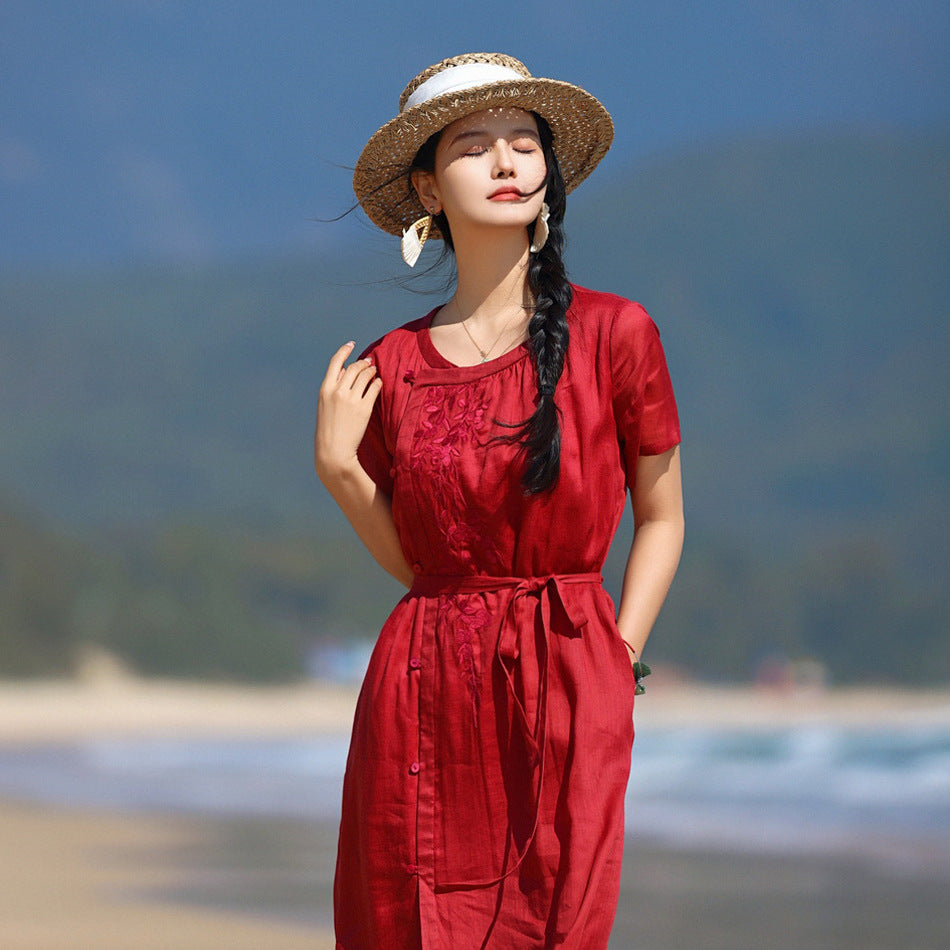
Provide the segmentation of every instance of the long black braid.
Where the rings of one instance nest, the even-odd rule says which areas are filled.
[[[521,444],[525,460],[522,484],[526,494],[538,494],[553,488],[559,478],[561,441],[558,409],[555,400],[556,386],[562,374],[569,341],[569,333],[566,315],[572,301],[572,290],[567,278],[562,256],[564,244],[563,222],[566,203],[566,189],[553,147],[553,136],[545,119],[535,113],[541,142],[546,161],[545,200],[549,208],[548,237],[540,251],[531,253],[527,278],[535,303],[534,313],[528,325],[529,345],[538,380],[538,392],[534,413],[520,423],[500,423],[519,431],[499,438]],[[413,169],[433,170],[436,147],[441,133],[436,133],[421,147],[412,164]],[[447,252],[454,250],[447,220],[443,212],[434,216],[434,221],[444,239]],[[530,239],[534,239],[534,225],[530,225]]]
[[[544,119],[536,116],[547,165],[545,200],[549,207],[548,238],[539,252],[531,254],[528,272],[528,283],[535,300],[535,311],[528,325],[529,343],[538,379],[538,394],[534,413],[526,420],[514,437],[523,447],[525,455],[525,470],[521,478],[526,493],[537,494],[553,488],[559,476],[561,440],[558,409],[555,400],[556,386],[562,374],[569,341],[569,333],[566,315],[572,301],[572,290],[567,278],[563,261],[564,236],[563,225],[566,202],[565,187],[553,148],[551,131]]]

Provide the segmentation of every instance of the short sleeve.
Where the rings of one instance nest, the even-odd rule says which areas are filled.
[[[610,336],[610,349],[614,413],[628,485],[632,487],[639,455],[661,455],[680,442],[680,427],[673,389],[658,329],[645,310],[638,304],[626,302],[615,315]]]
[[[359,462],[378,488],[391,498],[393,491],[393,457],[386,440],[383,407],[384,393],[380,393],[375,402],[366,431],[357,452]],[[378,356],[370,346],[359,358],[371,355],[378,361]]]

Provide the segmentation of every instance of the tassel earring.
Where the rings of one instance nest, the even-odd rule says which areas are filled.
[[[544,246],[547,240],[549,234],[548,221],[550,210],[546,202],[543,202],[541,210],[535,224],[534,239],[531,244],[530,249],[531,253],[538,253]]]
[[[432,214],[430,213],[414,222],[409,228],[403,231],[401,249],[403,259],[410,268],[414,267],[419,257],[430,232],[432,223]]]

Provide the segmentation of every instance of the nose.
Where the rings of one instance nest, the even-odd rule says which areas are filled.
[[[495,144],[494,150],[495,160],[494,178],[503,179],[511,177],[515,174],[515,167],[513,159],[513,151],[509,143],[504,139],[499,139]]]

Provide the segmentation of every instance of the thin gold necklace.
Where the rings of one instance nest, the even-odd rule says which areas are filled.
[[[471,333],[467,325],[467,318],[462,318],[461,323],[462,327],[469,339],[480,355],[482,364],[488,361],[492,352],[504,335],[510,328],[516,317],[512,317],[506,324],[491,345],[487,350],[483,350],[479,345]],[[452,300],[461,318],[461,312],[457,300],[454,296]],[[523,306],[519,312],[523,312],[529,308]]]

